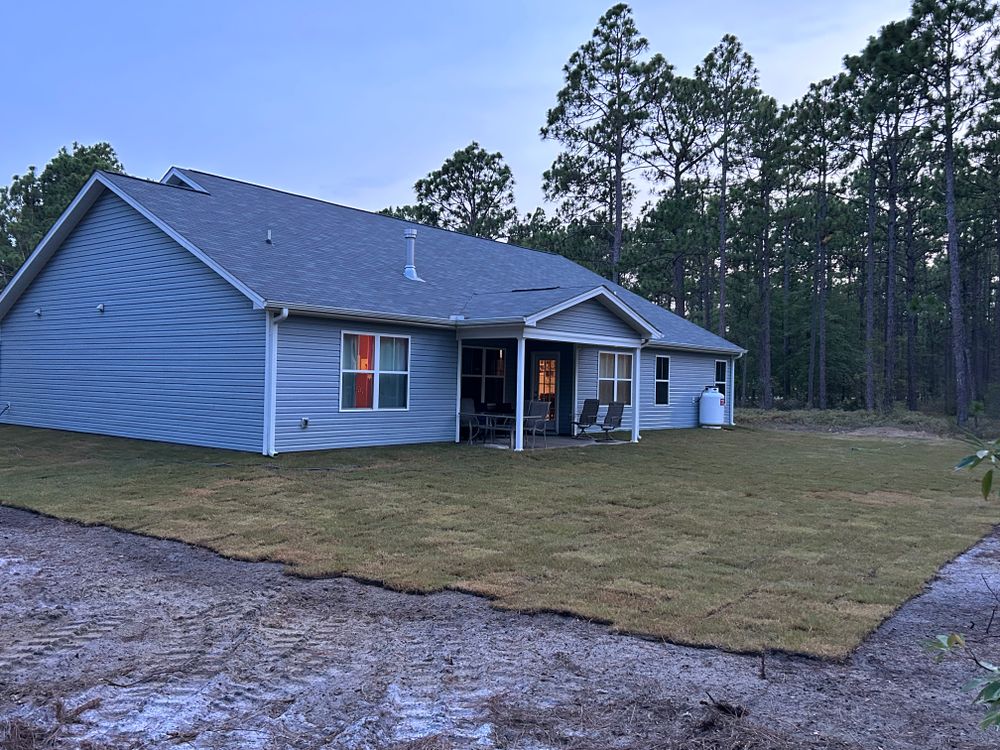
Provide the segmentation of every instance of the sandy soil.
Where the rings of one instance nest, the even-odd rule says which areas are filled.
[[[946,567],[926,593],[907,604],[865,643],[848,665],[771,654],[760,677],[761,658],[677,646],[611,634],[598,625],[553,615],[528,616],[497,611],[481,598],[455,593],[405,595],[344,579],[306,580],[285,576],[278,565],[235,562],[186,545],[93,527],[83,527],[0,507],[0,746],[50,747],[327,748],[921,748],[993,747],[999,738],[976,729],[979,712],[958,689],[970,672],[965,663],[935,663],[919,648],[922,637],[952,629],[983,630],[994,603],[981,578],[995,575],[1000,558],[1000,539],[993,536]],[[716,700],[744,706],[749,712],[741,721],[723,720],[701,704],[707,689]]]
[[[915,440],[942,443],[953,441],[953,439],[925,431],[900,427],[880,426],[873,426],[857,428],[840,427],[818,424],[806,424],[775,421],[777,422],[764,422],[752,425],[753,429],[793,432],[823,433],[838,438],[856,438],[867,439],[871,438],[897,440]]]

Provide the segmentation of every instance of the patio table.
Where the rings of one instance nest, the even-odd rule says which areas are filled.
[[[514,435],[514,427],[515,415],[492,412],[477,412],[472,415],[485,421],[484,440],[485,444],[485,433],[489,433],[491,440],[495,440],[495,435],[497,427],[501,425],[505,427],[509,424],[511,429],[509,430],[511,447],[513,449]]]

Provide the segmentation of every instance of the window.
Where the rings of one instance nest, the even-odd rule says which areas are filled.
[[[500,348],[462,346],[462,375],[461,398],[471,398],[478,404],[501,404],[505,402],[505,350]]]
[[[656,356],[655,361],[655,405],[669,405],[670,356]]]
[[[631,405],[632,381],[632,354],[620,353],[600,352],[598,367],[598,395],[600,404],[605,405],[617,400],[627,405]]]
[[[726,393],[727,379],[727,361],[716,361],[715,366],[715,386],[725,398]]]
[[[345,410],[406,410],[408,405],[409,338],[405,337],[352,333],[344,333],[342,337],[340,409]]]

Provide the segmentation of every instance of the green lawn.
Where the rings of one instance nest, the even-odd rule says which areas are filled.
[[[951,471],[964,446],[950,442],[862,440],[762,430],[649,432],[641,443],[518,454],[453,444],[282,455],[276,458],[0,425],[0,502],[72,519],[189,541],[241,559],[285,561],[294,572],[315,576],[344,573],[407,590],[461,589],[494,597],[497,606],[525,611],[554,610],[610,622],[615,629],[740,650],[776,648],[830,657],[842,657],[907,598],[917,593],[939,566],[986,534],[1000,512],[979,498],[976,477]]]

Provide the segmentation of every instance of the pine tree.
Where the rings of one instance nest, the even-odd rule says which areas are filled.
[[[743,159],[746,139],[746,128],[758,96],[758,73],[751,59],[735,36],[727,34],[696,69],[695,76],[705,87],[706,120],[719,173],[718,206],[719,313],[718,318],[718,331],[720,336],[726,335],[726,259],[728,235],[728,182],[731,170]]]
[[[648,48],[647,40],[639,35],[628,5],[618,4],[609,9],[600,19],[591,39],[573,53],[564,68],[565,86],[557,93],[557,105],[548,112],[546,124],[541,131],[542,138],[558,141],[565,148],[544,176],[545,196],[560,203],[561,213],[567,221],[589,220],[603,229],[608,241],[607,272],[613,280],[618,281],[626,215],[634,193],[632,174],[643,166],[637,154],[647,109],[643,96],[647,90],[648,63],[642,59]]]

